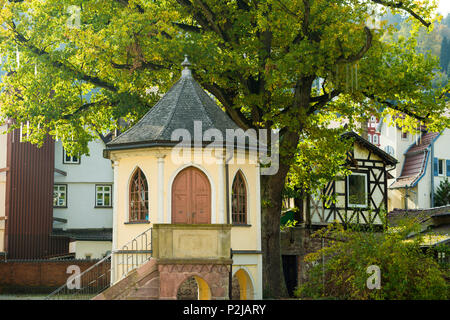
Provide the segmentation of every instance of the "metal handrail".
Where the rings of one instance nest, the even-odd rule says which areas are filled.
[[[151,236],[152,228],[149,228],[128,242],[119,249],[113,251],[105,257],[81,273],[72,278],[72,282],[79,283],[81,288],[68,289],[68,283],[66,283],[48,295],[45,300],[61,297],[63,299],[90,299],[97,295],[106,289],[111,286],[111,278],[115,279],[118,270],[117,266],[120,259],[114,259],[118,256],[122,257],[121,261],[122,268],[117,281],[127,276],[130,272],[146,262],[151,258]],[[150,232],[150,237],[147,236]],[[131,264],[129,262],[131,257]]]

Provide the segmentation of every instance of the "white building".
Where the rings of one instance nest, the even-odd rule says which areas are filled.
[[[396,168],[391,173],[395,178],[389,182],[389,212],[395,208],[400,209],[409,209],[430,208],[434,206],[434,192],[444,178],[450,176],[450,130],[446,129],[440,133],[428,132],[424,130],[416,134],[412,134],[407,132],[403,132],[401,128],[394,126],[388,126],[386,122],[381,121],[377,129],[381,133],[380,146],[382,149],[398,159],[399,163]]]
[[[74,240],[70,246],[70,252],[75,253],[76,259],[89,258],[95,259],[101,258],[111,249],[112,241],[113,201],[112,197],[113,181],[113,172],[110,160],[104,158],[102,153],[105,146],[104,142],[99,139],[88,144],[90,152],[89,156],[74,157],[67,155],[60,141],[55,143],[55,167],[53,211],[54,223],[54,234],[70,236]]]

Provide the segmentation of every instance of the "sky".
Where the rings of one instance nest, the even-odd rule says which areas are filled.
[[[449,12],[450,14],[450,0],[439,0],[439,4],[438,11],[440,13],[445,17]]]

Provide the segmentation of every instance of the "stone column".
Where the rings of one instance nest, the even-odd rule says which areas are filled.
[[[158,192],[157,190],[158,198],[158,206],[157,204],[158,212],[158,223],[164,223],[164,163],[165,155],[159,155],[157,156],[158,172]]]

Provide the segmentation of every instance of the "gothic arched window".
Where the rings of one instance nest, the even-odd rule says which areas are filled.
[[[141,169],[137,168],[131,180],[130,186],[129,203],[129,222],[138,221],[148,221],[149,216],[148,195],[148,186],[146,178]]]
[[[245,182],[241,171],[238,171],[234,179],[232,187],[232,224],[247,224],[247,192]]]

